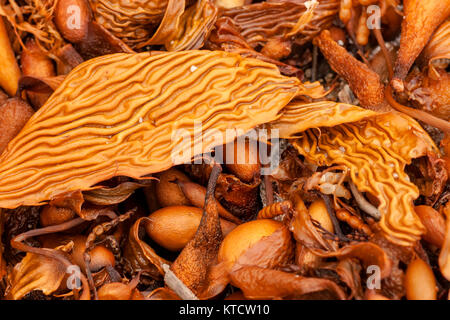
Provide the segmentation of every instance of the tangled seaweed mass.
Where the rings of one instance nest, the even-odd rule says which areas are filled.
[[[450,122],[450,0],[386,0],[360,1],[336,0],[137,0],[1,0],[0,11],[0,300],[164,300],[231,299],[450,300]],[[376,268],[379,285],[373,288],[368,280]]]

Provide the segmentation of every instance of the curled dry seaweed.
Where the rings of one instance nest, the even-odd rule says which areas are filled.
[[[272,269],[266,269],[255,266],[242,266],[241,268],[233,270],[230,275],[233,284],[242,290],[245,296],[252,299],[279,299],[283,298],[298,299],[306,298],[308,294],[322,292],[324,299],[345,299],[345,294],[341,288],[334,282],[330,280],[321,278],[303,277],[294,274]]]
[[[416,186],[410,182],[404,171],[405,165],[410,163],[412,159],[433,151],[431,142],[428,137],[418,125],[407,118],[394,114],[385,114],[354,123],[319,130],[308,130],[305,135],[294,144],[299,152],[312,161],[320,165],[344,165],[350,169],[350,175],[352,180],[361,192],[367,192],[376,197],[380,203],[378,208],[382,215],[379,223],[388,238],[395,242],[404,244],[416,241],[424,231],[423,226],[414,212],[412,201],[417,198],[419,194]],[[403,148],[404,144],[413,147]]]
[[[360,109],[360,116],[356,111],[352,114],[356,118],[334,117],[329,116],[342,114],[352,108],[345,105],[333,103],[318,103],[303,106],[292,104],[287,107],[284,116],[272,124],[272,128],[280,128],[282,136],[288,137],[302,131],[306,130],[302,137],[293,143],[299,153],[310,161],[319,165],[343,165],[350,169],[350,175],[352,180],[361,192],[367,192],[376,197],[380,202],[378,208],[382,214],[380,225],[392,241],[405,244],[415,242],[424,231],[423,226],[414,212],[412,201],[419,196],[418,188],[410,181],[404,170],[406,165],[411,163],[412,159],[422,156],[430,152],[438,152],[433,142],[422,128],[413,119],[394,113],[378,114]],[[326,122],[322,122],[318,125],[314,125],[315,118],[310,114],[311,110],[316,110],[311,113],[315,116],[327,115]],[[285,119],[297,119],[289,123]],[[297,121],[304,116],[305,122]],[[335,127],[328,128],[328,122]],[[318,129],[308,129],[308,128],[322,127]]]
[[[127,242],[124,248],[124,257],[126,260],[126,265],[130,272],[135,273],[141,272],[157,279],[162,277],[164,273],[163,268],[163,264],[170,264],[169,262],[157,255],[157,253],[146,243],[139,238],[139,230],[141,222],[147,223],[150,218],[145,217],[137,220],[130,229]]]
[[[93,204],[98,205],[108,205],[117,204],[122,202],[126,200],[133,192],[139,188],[146,186],[146,184],[133,182],[124,182],[112,188],[102,187],[97,189],[89,190],[83,193],[84,200],[88,201]]]
[[[325,30],[319,36],[314,39],[314,43],[320,48],[330,65],[336,72],[344,77],[349,83],[350,87],[358,98],[362,106],[377,111],[389,111],[390,107],[386,103],[384,99],[384,86],[381,82],[379,76],[366,65],[355,58],[336,42],[332,39],[329,31]]]
[[[42,255],[32,253],[28,253],[23,260],[15,266],[10,279],[12,285],[9,292],[8,291],[9,298],[17,300],[34,290],[41,290],[46,295],[50,295],[59,289],[66,274],[66,267],[58,261]]]

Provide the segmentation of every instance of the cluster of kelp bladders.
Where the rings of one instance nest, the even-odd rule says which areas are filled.
[[[450,299],[450,189],[447,182],[450,165],[450,92],[448,66],[450,55],[450,0],[274,0],[262,1],[240,0],[0,0],[0,299],[128,299],[137,300],[192,299]],[[267,162],[267,152],[280,155]],[[204,131],[195,131],[200,122]],[[281,140],[269,140],[277,134]]]

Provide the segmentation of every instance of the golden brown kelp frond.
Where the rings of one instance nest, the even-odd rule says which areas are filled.
[[[446,21],[436,30],[431,39],[421,54],[420,59],[424,64],[428,66],[428,72],[429,76],[435,80],[440,80],[440,75],[438,69],[444,69],[448,66],[450,57],[450,21]]]
[[[34,35],[37,44],[41,49],[52,57],[54,57],[55,52],[66,43],[53,22],[54,13],[57,2],[53,0],[27,0],[20,2],[20,6],[15,0],[8,0],[0,4],[0,16],[4,16],[13,27],[19,41],[23,44],[20,36],[28,33]]]
[[[298,79],[282,76],[274,65],[228,53],[202,50],[171,53],[116,54],[99,57],[85,62],[74,69],[45,104],[11,143],[0,159],[0,207],[13,208],[22,204],[35,205],[52,198],[58,194],[74,190],[86,190],[96,183],[120,175],[138,178],[148,174],[164,170],[174,165],[187,162],[194,156],[193,145],[203,138],[202,149],[195,152],[207,152],[217,140],[217,134],[224,138],[220,143],[226,143],[235,138],[235,134],[225,136],[225,130],[238,128],[245,132],[262,123],[275,119],[282,108],[300,92],[308,94]],[[203,133],[194,139],[194,124],[201,120]]]
[[[142,48],[148,45],[164,45],[168,51],[192,50],[201,48],[206,40],[212,29],[217,18],[218,9],[211,0],[200,0],[185,10],[185,5],[186,1],[169,0],[165,14],[159,26],[151,38],[144,42],[140,43],[137,47]]]
[[[408,175],[404,171],[406,165],[411,163],[412,159],[422,156],[430,152],[438,152],[434,143],[428,135],[417,122],[407,116],[391,112],[380,114],[354,106],[330,102],[319,102],[309,104],[291,103],[283,109],[280,118],[269,124],[270,128],[280,129],[280,136],[287,138],[301,132],[301,138],[295,141],[294,145],[299,153],[305,156],[308,161],[320,166],[342,165],[349,168],[351,179],[360,192],[366,192],[377,198],[379,202],[378,210],[381,214],[380,226],[387,238],[396,243],[404,245],[408,245],[419,239],[424,230],[423,226],[414,211],[413,202],[419,195],[419,190],[409,179]]]
[[[127,44],[133,48],[149,39],[152,34],[152,30],[162,19],[169,0],[136,0],[132,1],[118,0],[91,0],[90,3],[94,16],[95,20],[113,34],[124,41]]]
[[[332,39],[329,31],[325,29],[319,36],[314,39],[314,44],[318,46],[330,65],[332,69],[345,79],[354,93],[358,98],[362,106],[375,111],[389,111],[391,109],[384,99],[384,86],[381,82],[379,76],[366,65],[358,60]]]
[[[366,192],[376,197],[379,202],[378,210],[381,214],[380,226],[387,238],[393,242],[402,245],[410,245],[419,239],[425,229],[414,211],[413,202],[419,195],[418,187],[409,181],[408,175],[404,171],[405,166],[411,163],[412,159],[433,151],[434,144],[426,133],[415,121],[408,117],[395,113],[385,113],[356,122],[343,124],[330,128],[310,129],[306,131],[302,138],[294,143],[298,151],[302,154],[311,162],[321,166],[344,165],[350,169],[350,176],[360,192]]]
[[[229,52],[237,53],[245,57],[254,58],[277,65],[282,74],[292,76],[302,76],[303,72],[299,69],[295,67],[270,58],[252,48],[240,33],[238,28],[230,17],[221,17],[216,21],[215,28],[208,39],[207,47],[211,49],[223,50]]]
[[[316,8],[311,8],[313,15],[305,25],[299,26],[298,22],[307,11],[307,7],[304,3],[276,0],[278,1],[257,3],[231,9],[225,10],[221,12],[221,16],[230,17],[240,29],[242,35],[253,48],[265,45],[271,38],[281,38],[294,37],[297,43],[303,44],[310,40],[322,30],[330,26],[333,19],[338,10],[339,4],[338,0],[328,0],[320,1]]]
[[[431,0],[427,1],[415,0],[404,0],[404,11],[405,19],[403,20],[401,33],[400,48],[398,52],[398,56],[395,67],[394,77],[391,82],[392,87],[397,91],[404,91],[403,81],[407,75],[410,68],[425,46],[434,31],[450,14],[450,0]]]

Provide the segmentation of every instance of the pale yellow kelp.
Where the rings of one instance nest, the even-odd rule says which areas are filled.
[[[308,161],[321,166],[342,165],[349,169],[351,179],[355,184],[360,192],[366,192],[371,194],[379,200],[378,210],[381,214],[380,226],[388,239],[395,243],[403,245],[410,245],[419,239],[425,229],[414,212],[413,201],[420,195],[417,186],[410,182],[408,177],[404,170],[406,165],[410,163],[412,159],[422,156],[429,152],[437,151],[432,140],[422,128],[410,117],[394,112],[379,114],[358,107],[330,102],[321,102],[316,104],[298,105],[290,105],[283,110],[291,121],[293,127],[289,127],[284,115],[280,120],[273,122],[272,128],[280,128],[281,136],[291,136],[296,132],[304,131],[293,144],[300,154],[304,155]],[[293,125],[295,119],[305,119],[305,121],[300,121]]]
[[[39,205],[59,194],[75,190],[87,190],[97,183],[115,176],[121,175],[138,178],[148,174],[161,171],[177,164],[172,161],[173,149],[189,151],[180,161],[190,161],[194,144],[202,146],[198,153],[209,151],[217,133],[224,136],[226,130],[239,128],[245,132],[263,123],[276,119],[280,111],[295,96],[307,92],[298,79],[282,76],[275,65],[229,53],[203,50],[166,53],[115,54],[99,57],[85,62],[72,71],[43,107],[32,117],[16,138],[12,140],[0,158],[0,207],[13,208],[23,205]],[[194,123],[201,123],[203,134],[194,138]],[[235,138],[228,134],[223,141],[228,142]],[[184,129],[189,139],[177,132]]]

